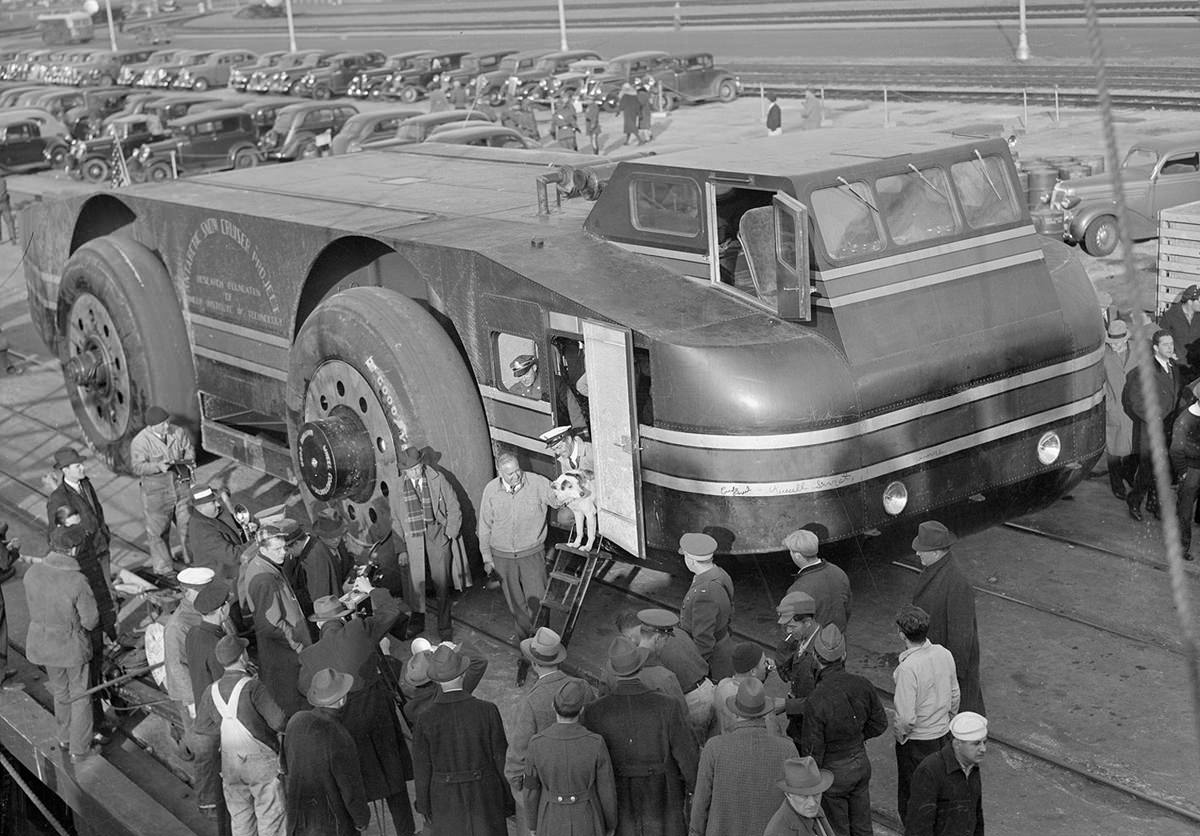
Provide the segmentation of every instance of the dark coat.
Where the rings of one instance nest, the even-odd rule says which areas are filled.
[[[799,748],[801,756],[812,756],[819,766],[829,768],[829,763],[856,751],[862,751],[866,740],[879,736],[888,728],[888,721],[881,702],[873,685],[863,677],[845,671],[843,661],[821,669],[816,686],[808,698],[804,707],[801,739]]]
[[[441,690],[439,685],[431,681],[418,686],[414,686],[401,679],[401,689],[405,699],[403,713],[410,726],[414,727],[419,719],[432,704]],[[472,694],[485,675],[488,665],[488,658],[464,642],[460,647],[460,651],[471,660],[463,681],[463,691],[468,694]]]
[[[618,107],[623,117],[623,134],[627,136],[636,133],[638,128],[638,122],[640,111],[640,105],[636,93],[621,95],[618,103]]]
[[[30,619],[26,641],[25,655],[30,663],[47,667],[70,668],[85,664],[92,656],[92,645],[87,633],[98,625],[99,618],[95,599],[75,559],[59,552],[50,551],[42,561],[34,564],[25,574],[23,581]]]
[[[322,625],[320,641],[300,653],[299,691],[306,693],[314,675],[325,667],[352,675],[355,681],[340,720],[355,741],[367,800],[378,800],[406,790],[405,783],[411,772],[411,760],[396,719],[394,702],[378,670],[378,644],[400,615],[400,604],[385,589],[377,589],[372,592],[373,615],[369,617],[353,616],[348,622],[330,621]]]
[[[351,836],[370,822],[370,815],[353,739],[339,721],[336,712],[325,708],[316,708],[294,714],[287,724],[283,745],[286,768],[286,796],[288,836]]]
[[[202,691],[223,676],[224,668],[217,660],[215,654],[216,644],[227,634],[222,626],[202,622],[188,631],[185,641],[185,652],[194,700],[198,704]]]
[[[769,821],[766,828],[763,832],[763,836],[834,836],[834,832],[823,811],[819,811],[817,817],[812,819],[806,819],[797,814],[785,799]]]
[[[1159,321],[1159,327],[1169,332],[1173,337],[1176,355],[1180,360],[1181,364],[1190,368],[1193,374],[1200,369],[1200,314],[1195,314],[1189,323],[1182,309],[1182,304],[1178,302],[1171,304]]]
[[[556,713],[553,706],[554,699],[560,689],[569,681],[581,682],[587,693],[586,702],[591,703],[597,697],[589,684],[556,669],[537,678],[525,697],[518,702],[510,723],[509,744],[506,760],[506,777],[517,791],[522,788],[527,762],[527,750],[533,737],[556,724]]]
[[[1170,437],[1169,455],[1172,468],[1177,476],[1182,476],[1188,468],[1200,468],[1200,417],[1192,413],[1190,409],[1184,409],[1176,416]]]
[[[611,761],[603,738],[578,725],[556,722],[531,738],[525,775],[526,809],[537,813],[530,827],[538,832],[563,836],[604,836],[617,826],[617,803]]]
[[[279,705],[289,716],[309,706],[298,689],[299,662],[298,651],[311,644],[310,634],[288,582],[280,572],[263,559],[260,565],[266,568],[251,579],[248,585],[248,598],[253,604],[253,619],[260,679]]]
[[[186,538],[186,552],[192,556],[193,566],[212,569],[217,576],[231,582],[237,578],[240,556],[245,547],[242,531],[226,510],[222,509],[216,518],[210,518],[196,511],[189,516]]]
[[[299,575],[303,585],[303,592],[298,586],[296,590],[303,606],[306,598],[310,605],[305,612],[311,615],[311,603],[322,597],[331,595],[339,597],[342,593],[342,585],[345,578],[342,572],[341,558],[333,554],[323,541],[314,536],[309,536],[307,543],[297,557],[299,568]]]
[[[734,589],[732,580],[726,571],[716,566],[694,576],[690,587],[683,600],[679,615],[681,628],[691,636],[699,652],[708,661],[710,677],[716,682],[734,673],[732,659],[734,643],[731,636]]]
[[[73,490],[63,479],[48,498],[46,505],[49,530],[55,528],[55,511],[62,506],[68,506],[81,516],[81,524],[90,536],[90,553],[103,563],[107,562],[109,554],[110,532],[106,522],[102,505],[89,479],[85,477],[79,484],[80,491]]]
[[[788,590],[787,594],[799,591],[805,592],[813,598],[816,603],[816,613],[813,619],[821,626],[833,623],[845,634],[851,611],[851,592],[849,579],[841,568],[824,560],[800,570]]]
[[[506,818],[515,813],[515,802],[503,772],[507,743],[499,710],[493,703],[483,701],[461,691],[439,693],[420,717],[413,731],[415,784],[414,807],[430,821],[436,833],[457,836],[507,836]]]
[[[604,738],[612,760],[618,800],[617,836],[685,836],[685,792],[693,791],[698,765],[697,746],[685,713],[673,698],[653,692],[637,681],[624,680],[618,683],[613,693],[598,700],[585,709],[582,719],[584,725]]]
[[[90,543],[84,543],[76,556],[76,560],[95,598],[99,614],[99,628],[116,640],[116,609],[106,569],[91,549]]]
[[[960,710],[986,714],[980,684],[980,651],[973,588],[960,570],[951,551],[934,564],[923,569],[913,593],[912,603],[926,611],[930,615],[929,640],[950,650],[954,658],[961,693]]]
[[[972,769],[969,778],[962,770],[953,751],[952,744],[948,744],[940,750],[926,757],[918,766],[911,779],[911,788],[905,827],[906,836],[984,836],[984,826],[980,772],[978,767]]]
[[[791,740],[769,734],[764,721],[743,721],[732,730],[707,741],[701,755],[690,823],[690,831],[708,836],[760,836],[784,796],[776,783],[784,778],[784,762],[798,753]]]
[[[1133,447],[1135,452],[1150,450],[1149,433],[1143,429],[1148,417],[1147,405],[1142,395],[1140,379],[1140,367],[1134,365],[1128,372],[1123,393],[1123,406],[1126,413],[1134,421],[1133,434]],[[1178,366],[1174,363],[1170,363],[1170,372],[1164,371],[1161,365],[1152,358],[1152,391],[1159,406],[1160,416],[1164,424],[1164,431],[1169,431],[1177,403],[1181,380]]]

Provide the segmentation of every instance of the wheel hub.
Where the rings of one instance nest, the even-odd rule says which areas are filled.
[[[374,446],[363,422],[348,405],[336,405],[325,419],[306,422],[300,429],[298,440],[299,470],[307,487],[318,500],[328,501],[357,497],[370,492],[375,480]]]
[[[89,293],[82,293],[72,305],[67,318],[65,371],[76,388],[79,399],[94,429],[104,438],[114,441],[125,433],[130,417],[130,383],[127,360],[118,330],[108,311],[98,298]]]

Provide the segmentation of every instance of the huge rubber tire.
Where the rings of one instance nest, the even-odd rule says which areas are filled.
[[[718,88],[718,97],[721,102],[731,102],[737,99],[738,96],[736,84],[732,79],[723,79]]]
[[[257,152],[249,148],[241,148],[235,154],[233,160],[233,169],[243,169],[255,167],[259,164],[259,156]]]
[[[403,103],[410,104],[414,103],[420,98],[420,93],[418,89],[412,86],[404,86],[399,93],[399,98]]]
[[[322,302],[302,325],[292,348],[286,400],[288,430],[300,484],[308,502],[323,500],[312,491],[299,458],[302,447],[300,429],[307,422],[324,420],[349,409],[364,427],[363,441],[373,460],[371,474],[352,495],[325,501],[339,506],[353,527],[362,529],[381,521],[385,508],[397,526],[406,513],[398,476],[396,452],[408,445],[423,450],[449,477],[467,511],[494,473],[488,427],[474,377],[450,336],[426,310],[409,298],[384,288],[362,287],[339,292]],[[470,514],[465,513],[464,531],[474,530]]]
[[[1086,253],[1095,257],[1103,257],[1111,254],[1115,249],[1119,240],[1115,217],[1106,215],[1093,220],[1086,229],[1082,244]]]
[[[209,88],[209,81],[205,78],[201,77],[194,82],[192,89],[196,92],[206,92]]]
[[[98,157],[85,160],[80,167],[80,171],[84,180],[94,183],[101,183],[106,182],[111,172],[111,167],[107,159]]]
[[[67,261],[58,298],[59,360],[63,364],[86,355],[101,358],[106,383],[101,387],[79,385],[67,376],[67,394],[89,444],[113,471],[130,473],[129,442],[142,427],[145,409],[156,404],[167,410],[176,422],[195,433],[199,425],[196,377],[183,316],[170,276],[160,259],[145,246],[119,235],[110,235],[84,244]]]

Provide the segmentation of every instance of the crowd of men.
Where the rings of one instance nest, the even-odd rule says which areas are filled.
[[[663,608],[620,613],[597,686],[562,670],[568,654],[559,635],[535,620],[546,587],[547,518],[558,502],[548,480],[503,453],[478,505],[478,540],[485,568],[499,581],[524,657],[536,675],[506,729],[496,705],[473,696],[489,660],[455,642],[449,616],[451,548],[463,516],[443,478],[413,450],[400,451],[407,513],[398,530],[351,534],[340,517],[320,514],[311,525],[283,517],[255,526],[225,495],[193,479],[194,451],[163,410],[152,408],[135,443],[154,569],[174,573],[168,526],[180,526],[186,566],[174,576],[183,596],[166,622],[163,639],[167,691],[180,710],[179,754],[192,764],[199,807],[207,816],[228,819],[235,835],[354,833],[378,820],[382,833],[415,834],[418,814],[435,834],[506,834],[512,816],[520,834],[809,835],[871,834],[871,763],[864,743],[892,728],[899,779],[897,805],[909,836],[983,833],[979,764],[987,739],[972,591],[951,554],[955,536],[939,522],[922,523],[912,547],[924,568],[912,600],[895,618],[904,649],[895,672],[895,708],[889,718],[872,683],[846,666],[852,594],[846,573],[820,556],[817,534],[794,530],[782,543],[799,571],[777,608],[781,639],[773,651],[734,638],[734,580],[713,560],[719,544],[705,532],[684,533],[678,547],[692,580],[676,614]],[[28,658],[47,669],[61,744],[74,761],[94,756],[105,737],[95,702],[82,697],[99,679],[98,661],[115,633],[108,527],[79,452],[66,447],[54,455],[61,481],[47,504],[51,551],[25,575],[30,615]],[[591,446],[567,425],[542,435],[563,470],[592,465]],[[438,599],[438,646],[424,637],[425,577]],[[765,686],[774,672],[788,696],[770,698]],[[415,639],[403,664],[398,639]]]

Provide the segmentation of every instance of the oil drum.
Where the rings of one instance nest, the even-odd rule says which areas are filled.
[[[1031,167],[1028,173],[1028,183],[1026,192],[1027,204],[1031,210],[1047,204],[1058,178],[1058,170],[1048,165]]]

